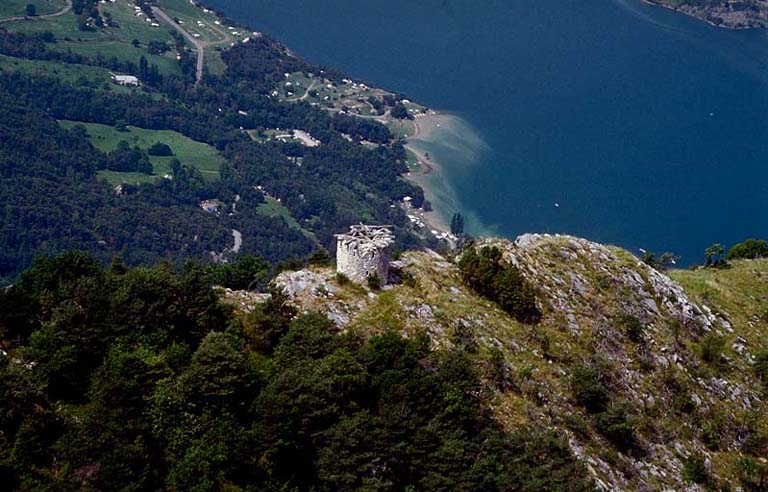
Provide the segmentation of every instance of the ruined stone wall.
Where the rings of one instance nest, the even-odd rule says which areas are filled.
[[[388,277],[388,269],[391,252],[391,247],[380,249],[371,249],[367,250],[359,247],[359,244],[354,241],[346,241],[339,239],[337,246],[337,271],[343,274],[356,283],[364,284],[367,280],[368,274],[373,274],[378,276],[382,284],[386,284]]]

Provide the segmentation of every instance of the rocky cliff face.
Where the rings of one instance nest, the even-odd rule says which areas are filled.
[[[568,236],[523,235],[514,242],[486,239],[477,246],[496,245],[536,288],[543,319],[535,326],[520,324],[464,286],[454,262],[431,252],[407,252],[399,262],[403,282],[380,292],[369,292],[358,286],[338,283],[331,269],[284,273],[276,280],[301,308],[323,311],[343,329],[371,333],[392,329],[409,334],[427,331],[435,344],[469,352],[488,386],[493,410],[501,425],[510,427],[533,421],[556,429],[568,437],[572,451],[586,463],[600,490],[706,490],[694,480],[735,487],[748,483],[744,462],[765,453],[768,446],[768,420],[761,381],[755,376],[754,363],[768,328],[768,261],[740,262],[728,270],[705,270],[673,273],[680,283],[649,267],[624,250]],[[605,394],[599,408],[591,408],[578,386],[586,373]]]
[[[706,21],[716,26],[735,29],[756,28],[763,28],[768,27],[768,0],[743,0],[739,1],[725,0],[646,0],[652,3],[666,7]]]

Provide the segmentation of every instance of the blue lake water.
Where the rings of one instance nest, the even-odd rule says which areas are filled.
[[[763,31],[729,31],[714,28],[691,18],[633,0],[576,1],[567,0],[207,0],[228,15],[278,39],[311,62],[333,66],[369,83],[405,93],[414,100],[460,117],[469,136],[462,152],[456,152],[455,137],[437,135],[428,150],[441,165],[451,207],[468,214],[470,232],[493,233],[511,237],[523,232],[570,233],[636,250],[673,251],[682,255],[684,264],[701,260],[703,249],[715,241],[730,244],[749,237],[768,237],[768,34]]]

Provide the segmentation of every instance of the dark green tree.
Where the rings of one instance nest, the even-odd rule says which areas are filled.
[[[755,259],[768,257],[768,243],[764,240],[748,239],[740,243],[739,243],[730,248],[726,257],[728,260],[743,259]]]
[[[705,250],[706,266],[714,266],[718,265],[720,261],[719,257],[723,255],[725,251],[725,249],[723,245],[719,243],[714,243]]]
[[[457,211],[453,216],[451,220],[450,228],[450,232],[458,237],[464,233],[464,219],[462,215]]]

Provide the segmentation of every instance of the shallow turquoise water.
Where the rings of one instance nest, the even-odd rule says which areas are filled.
[[[761,31],[726,31],[635,0],[605,0],[600,2],[520,0],[207,0],[216,7],[283,42],[310,61],[340,68],[354,77],[407,94],[410,98],[459,116],[476,134],[462,153],[451,148],[455,140],[447,133],[430,144],[430,154],[442,163],[450,202],[471,217],[470,228],[475,232],[491,231],[512,237],[522,232],[566,232],[627,247],[680,253],[686,263],[700,260],[704,248],[714,242],[732,243],[753,236],[768,237],[768,35]]]

